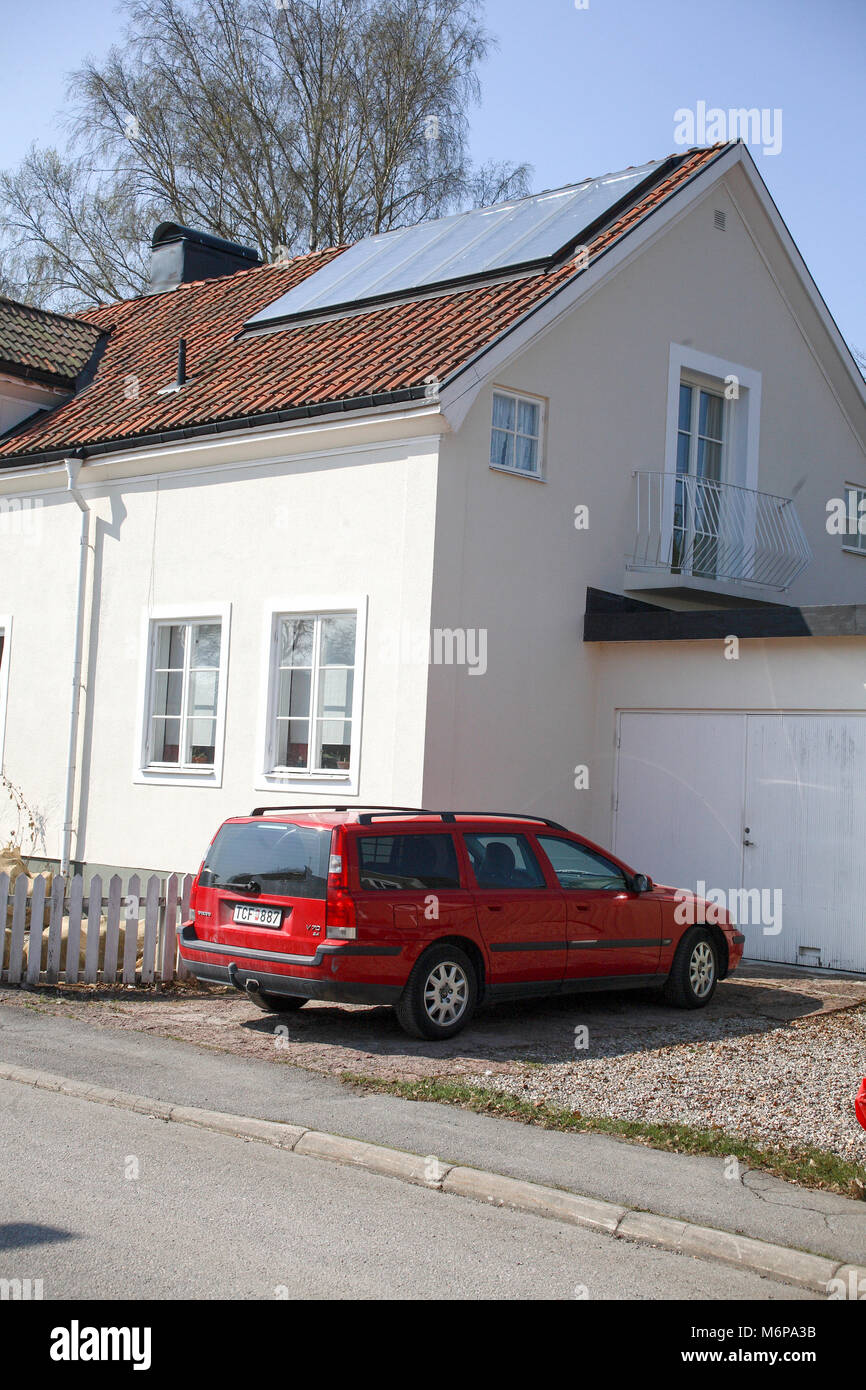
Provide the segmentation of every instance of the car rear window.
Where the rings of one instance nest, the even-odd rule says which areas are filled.
[[[460,880],[456,852],[452,837],[447,834],[426,835],[364,836],[359,838],[359,868],[361,887],[367,890],[382,891],[460,888]]]
[[[331,830],[302,825],[288,825],[261,820],[251,823],[228,823],[220,829],[207,855],[199,882],[204,887],[230,889],[253,883],[261,893],[297,898],[326,898],[331,838]]]

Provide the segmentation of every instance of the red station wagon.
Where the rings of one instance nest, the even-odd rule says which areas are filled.
[[[190,914],[180,933],[180,954],[199,980],[233,984],[266,1012],[292,1012],[310,999],[393,1006],[404,1029],[415,1037],[447,1040],[466,1026],[481,1002],[597,990],[661,986],[671,1004],[690,1009],[708,1005],[717,983],[740,964],[745,939],[720,909],[712,908],[708,925],[688,925],[681,920],[706,921],[698,899],[683,913],[683,894],[657,886],[597,846],[552,821],[524,815],[442,813],[396,808],[262,808],[224,823],[213,840],[194,883]]]

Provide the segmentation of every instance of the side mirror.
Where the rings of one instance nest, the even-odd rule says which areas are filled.
[[[643,874],[639,873],[634,875],[631,881],[631,890],[640,895],[652,891],[654,886],[651,878]]]

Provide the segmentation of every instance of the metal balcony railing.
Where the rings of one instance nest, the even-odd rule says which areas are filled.
[[[736,581],[776,590],[786,590],[811,562],[812,555],[793,500],[706,478],[656,471],[640,471],[635,474],[637,519],[635,549],[626,566],[631,571],[658,571],[699,580]]]

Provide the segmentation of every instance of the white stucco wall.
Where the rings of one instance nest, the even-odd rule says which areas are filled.
[[[442,441],[433,626],[489,629],[488,671],[484,678],[446,667],[431,670],[425,794],[427,804],[526,810],[550,815],[585,833],[604,833],[609,799],[603,783],[589,793],[575,789],[575,768],[609,758],[614,717],[611,691],[598,692],[599,650],[581,642],[587,586],[621,592],[634,533],[633,471],[664,468],[670,344],[680,343],[761,372],[762,396],[759,490],[795,497],[815,559],[790,593],[760,597],[801,604],[849,604],[866,598],[866,559],[843,553],[840,542],[826,533],[826,502],[848,482],[866,478],[866,453],[854,426],[866,436],[866,415],[853,387],[832,385],[815,352],[829,361],[836,351],[788,269],[769,266],[754,237],[770,235],[740,173],[728,187],[720,186],[537,341],[496,371],[495,384],[549,399],[544,483],[507,475],[488,468],[493,382],[482,388],[457,436]],[[813,672],[812,645],[792,648],[802,706],[834,700],[832,685]],[[714,660],[699,665],[705,681],[697,703],[714,700]],[[680,662],[673,644],[656,657],[675,683]],[[579,504],[589,507],[590,529],[575,531],[574,510]],[[714,229],[716,208],[726,212],[727,231]],[[641,676],[637,670],[628,699],[637,699]],[[742,222],[737,204],[750,209],[751,227]]]
[[[436,479],[436,438],[428,435],[348,449],[346,431],[317,439],[315,452],[253,467],[232,466],[238,455],[267,452],[260,441],[208,456],[196,455],[197,469],[177,477],[177,466],[192,461],[166,450],[152,465],[162,475],[101,484],[99,461],[85,468],[80,482],[92,510],[97,611],[91,621],[82,737],[80,835],[73,845],[73,858],[122,867],[194,870],[221,819],[258,805],[342,800],[339,784],[330,795],[257,791],[257,737],[265,692],[263,640],[266,601],[367,596],[368,622],[359,795],[368,802],[416,804],[422,789],[427,661],[399,665],[393,657],[394,635],[404,628],[429,631]],[[0,536],[3,598],[0,610],[13,613],[5,765],[45,819],[45,853],[60,854],[80,516],[72,500],[54,493],[39,513],[40,535],[26,550],[19,537]],[[232,604],[224,769],[221,787],[137,785],[132,778],[142,731],[137,716],[143,680],[141,627],[146,614],[165,605],[197,606],[225,602]],[[0,834],[10,819],[0,804]]]

